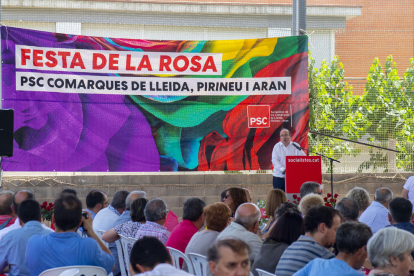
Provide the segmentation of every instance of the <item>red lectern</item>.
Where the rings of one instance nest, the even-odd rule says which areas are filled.
[[[286,194],[299,194],[301,185],[307,181],[311,181],[316,182],[322,184],[321,156],[286,156]]]

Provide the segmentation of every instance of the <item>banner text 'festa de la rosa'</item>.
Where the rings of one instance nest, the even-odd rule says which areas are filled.
[[[290,94],[291,88],[291,82],[290,77],[276,78],[234,78],[230,79],[216,78],[190,78],[184,79],[148,77],[102,77],[87,75],[77,75],[19,72],[16,75],[16,85],[18,91],[35,91],[71,93],[118,94],[145,95],[149,93],[153,95],[204,95],[206,91],[216,95],[256,95]],[[73,49],[58,49],[42,47],[32,47],[20,45],[16,45],[16,67],[20,69],[26,69],[48,71],[88,73],[137,74],[168,74],[191,75],[222,75],[222,53],[211,54],[207,53],[177,53],[106,51],[96,51]]]
[[[14,141],[14,156],[2,159],[4,171],[66,171],[119,172],[198,171],[249,170],[271,169],[271,150],[279,140],[280,128],[288,128],[292,134],[292,140],[306,147],[308,127],[307,54],[307,36],[295,37],[217,41],[158,41],[69,35],[8,27],[2,26],[2,107],[15,110]]]

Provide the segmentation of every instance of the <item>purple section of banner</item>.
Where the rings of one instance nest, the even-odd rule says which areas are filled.
[[[152,135],[151,127],[139,109],[124,95],[86,95],[16,91],[15,74],[15,44],[45,47],[68,48],[75,46],[69,43],[64,44],[58,43],[58,38],[51,33],[24,30],[20,29],[2,27],[2,108],[15,110],[14,157],[4,159],[2,169],[8,171],[119,171],[160,171],[160,157]]]

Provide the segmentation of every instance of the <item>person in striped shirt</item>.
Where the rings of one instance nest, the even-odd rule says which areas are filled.
[[[323,206],[318,206],[310,209],[306,215],[304,224],[305,228],[305,235],[301,235],[297,241],[293,243],[284,251],[276,268],[275,274],[279,276],[290,276],[298,271],[315,258],[330,259],[336,256],[329,250],[335,242],[336,231],[340,224],[341,220],[339,211],[329,207]]]

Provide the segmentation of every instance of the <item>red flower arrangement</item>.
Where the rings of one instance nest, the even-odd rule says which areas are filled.
[[[51,221],[53,212],[54,212],[54,204],[50,202],[51,203],[47,203],[46,201],[44,201],[41,206],[41,212],[43,221],[44,220]]]
[[[324,197],[325,206],[335,208],[337,200],[338,194],[335,194],[333,195],[329,193],[327,193],[327,197]]]
[[[299,205],[301,198],[296,195],[294,195],[292,196],[294,200],[293,203],[297,205]]]

